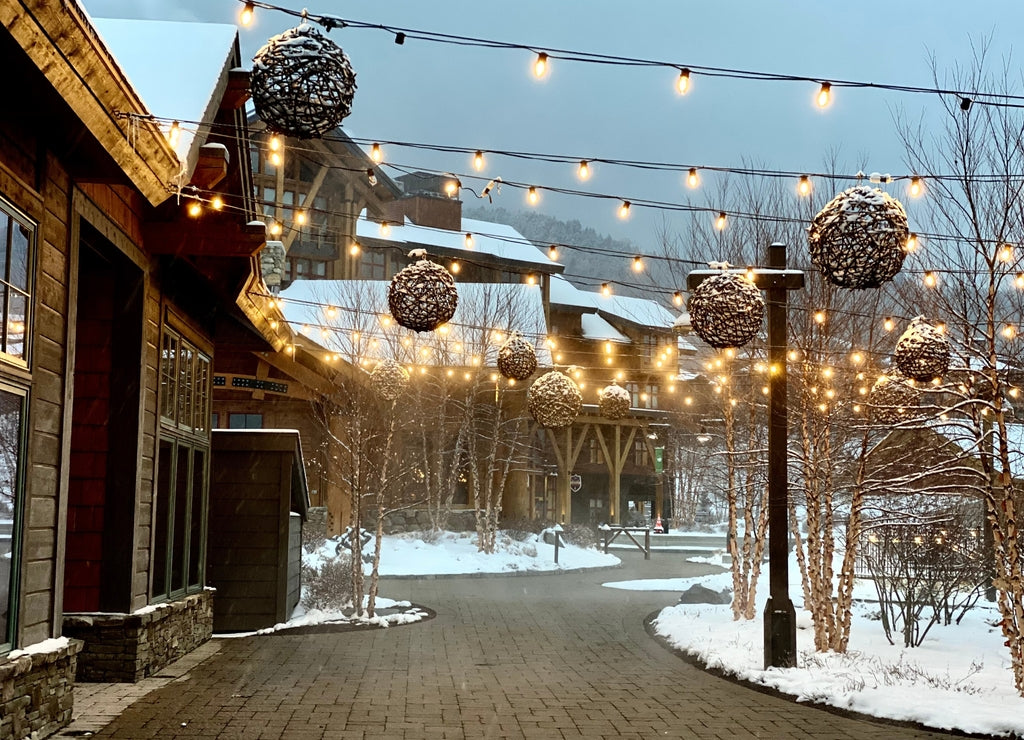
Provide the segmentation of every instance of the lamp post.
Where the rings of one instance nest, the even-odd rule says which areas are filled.
[[[804,288],[804,274],[798,270],[788,270],[786,266],[786,245],[774,242],[768,248],[767,267],[753,270],[750,276],[756,286],[767,293],[769,382],[768,498],[769,520],[769,597],[764,613],[764,667],[791,667],[796,665],[795,610],[788,592],[788,477],[787,454],[788,421],[787,414],[787,291]],[[688,287],[691,291],[708,278],[720,274],[721,270],[695,270],[688,275]],[[743,274],[750,274],[745,270],[737,270]]]

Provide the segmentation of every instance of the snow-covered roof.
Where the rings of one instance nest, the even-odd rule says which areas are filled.
[[[386,236],[381,236],[379,223],[368,220],[364,210],[356,224],[356,238],[368,238],[399,244],[425,246],[429,253],[431,245],[447,251],[482,254],[548,271],[554,264],[543,251],[536,247],[511,226],[463,217],[460,231],[418,226],[405,217],[403,224],[390,224],[390,233]],[[473,248],[466,247],[466,233],[473,235]]]
[[[961,449],[975,457],[979,455],[979,443],[971,422],[964,420],[959,422],[951,420],[945,421],[931,420],[926,424],[931,429],[957,444]],[[1009,451],[1009,460],[1012,477],[1017,478],[1024,478],[1024,424],[1012,423],[1006,423],[1006,430],[1007,444]],[[998,427],[993,424],[992,433],[992,443],[996,451],[999,447]]]
[[[631,340],[616,329],[604,319],[597,314],[593,313],[585,313],[581,315],[582,333],[585,339],[601,341],[609,341],[626,344],[631,343]]]
[[[677,349],[680,354],[691,354],[697,352],[697,347],[684,337],[680,336],[677,339]]]
[[[215,92],[226,66],[232,58],[237,32],[235,25],[185,22],[97,18],[92,23],[151,114],[162,119],[180,120],[183,124],[175,152],[181,162],[188,162],[195,140],[194,125],[188,122],[206,122],[214,111],[209,110]],[[162,126],[167,130],[170,122],[163,122]]]
[[[387,302],[388,281],[348,280],[297,280],[280,294],[284,315],[296,332],[351,363],[372,367],[376,360],[391,358],[408,365],[469,367],[478,364],[494,367],[498,350],[511,331],[518,331],[535,346],[540,366],[552,365],[550,351],[544,342],[547,333],[540,287],[517,283],[458,283],[458,305],[453,319],[445,328],[432,332],[417,333],[399,326],[391,319]]]
[[[598,310],[605,314],[624,319],[640,326],[666,330],[672,329],[676,318],[672,313],[656,301],[638,297],[613,295],[606,297],[598,297],[597,306]]]
[[[592,311],[597,307],[596,301],[601,297],[596,293],[580,290],[567,279],[559,275],[552,275],[550,283],[550,303],[554,305],[586,309]]]

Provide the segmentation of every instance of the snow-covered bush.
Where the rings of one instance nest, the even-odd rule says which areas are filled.
[[[351,607],[353,599],[351,572],[351,554],[342,549],[337,556],[317,559],[311,558],[304,560],[301,571],[302,579],[302,589],[301,604],[307,610],[318,609],[324,611],[336,611]]]

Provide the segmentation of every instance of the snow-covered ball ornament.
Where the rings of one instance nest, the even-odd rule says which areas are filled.
[[[909,234],[906,211],[900,202],[882,190],[859,184],[837,195],[814,217],[808,233],[809,249],[812,262],[829,282],[840,287],[857,289],[876,288],[893,278],[900,270],[904,261]]]
[[[420,259],[400,271],[392,278],[388,291],[388,301],[390,312],[397,323],[416,332],[431,331],[453,318],[458,302],[458,294],[454,279],[445,268],[427,259]],[[423,256],[423,250],[412,250],[410,257]]]
[[[534,346],[522,337],[520,333],[514,332],[510,338],[503,344],[499,351],[497,361],[497,369],[504,377],[520,381],[528,379],[537,368],[537,359]]]
[[[713,347],[721,349],[739,347],[751,341],[761,330],[765,309],[765,303],[761,291],[746,277],[738,274],[722,272],[705,280],[692,291],[687,304],[692,328],[703,340]]]
[[[310,24],[304,22],[298,26],[271,38],[254,56],[250,80],[250,90],[257,115],[265,122],[269,130],[302,139],[319,138],[334,130],[350,112],[356,88],[355,75],[350,61],[341,48]]]
[[[923,382],[929,381],[946,373],[950,362],[950,344],[947,336],[940,328],[933,325],[920,315],[912,320],[909,326],[897,342],[894,352],[894,363],[905,376]]]
[[[559,371],[553,369],[536,379],[528,391],[527,402],[528,411],[542,427],[559,428],[571,425],[580,413],[583,399],[579,387],[571,378]]]
[[[601,415],[610,420],[621,419],[629,413],[631,406],[631,397],[630,392],[613,382],[599,391],[599,408]]]
[[[395,401],[402,395],[409,383],[409,374],[405,367],[393,359],[386,359],[377,364],[371,374],[371,386],[380,396],[389,401]]]
[[[914,408],[918,405],[921,393],[920,389],[916,387],[913,380],[895,372],[878,377],[869,394],[869,401],[871,408],[872,418],[875,423],[895,423],[904,421],[914,416]]]

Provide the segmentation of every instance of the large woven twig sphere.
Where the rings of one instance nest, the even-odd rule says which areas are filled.
[[[631,397],[630,392],[614,383],[604,387],[599,393],[599,409],[603,417],[612,420],[616,420],[624,417],[629,413],[631,406]]]
[[[350,62],[342,49],[312,26],[304,23],[272,38],[254,56],[250,82],[250,88],[256,112],[272,131],[303,139],[318,138],[335,129],[350,112],[356,86],[355,75]]]
[[[909,232],[906,213],[901,203],[880,189],[859,185],[844,191],[831,200],[813,219],[808,235],[811,260],[821,271],[826,280],[837,286],[857,289],[874,288],[891,279],[900,271],[905,257]]]
[[[914,416],[914,408],[918,405],[920,397],[920,390],[914,385],[914,381],[897,373],[880,376],[873,385],[869,395],[869,402],[871,406],[872,420],[876,423],[895,423],[904,421]]]
[[[688,301],[688,308],[692,329],[706,342],[714,348],[740,347],[753,339],[761,329],[765,310],[765,302],[760,290],[743,276],[731,273],[721,273],[705,280],[693,290]]]
[[[923,317],[919,316],[912,320],[910,325],[897,342],[894,353],[894,362],[903,374],[918,381],[929,381],[944,374],[948,370],[950,359],[950,344],[946,334]]]
[[[402,395],[409,383],[409,374],[405,367],[393,359],[385,359],[379,363],[371,373],[371,386],[379,395],[389,401],[394,401]]]
[[[497,361],[497,369],[504,377],[522,381],[530,377],[537,368],[537,360],[534,346],[516,332],[503,345],[499,351]]]
[[[457,307],[458,297],[455,281],[445,268],[424,258],[400,270],[392,279],[388,292],[388,304],[393,318],[401,325],[418,332],[431,331],[452,318]]]
[[[549,371],[534,381],[529,390],[527,400],[528,411],[541,426],[555,428],[568,426],[574,422],[582,407],[582,395],[576,383],[566,375],[558,371]]]

